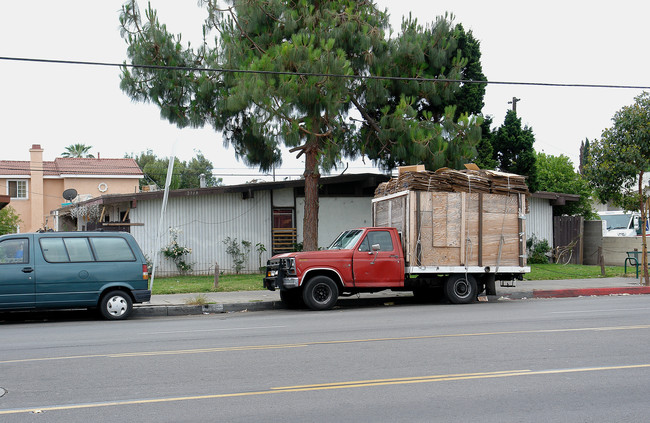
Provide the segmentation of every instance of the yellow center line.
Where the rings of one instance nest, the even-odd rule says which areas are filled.
[[[5,364],[47,361],[98,358],[120,358],[153,356],[208,353],[238,351],[281,349],[296,348],[323,345],[328,345],[362,343],[417,340],[469,337],[513,335],[581,332],[630,330],[639,330],[650,329],[650,325],[632,325],[624,326],[548,329],[468,333],[428,335],[399,337],[391,337],[360,339],[316,341],[292,344],[280,344],[222,347],[191,349],[133,352],[66,356],[17,359],[0,361],[0,365]]]
[[[346,385],[358,385],[375,384],[387,382],[400,382],[405,381],[414,383],[420,380],[432,381],[439,380],[445,380],[446,378],[459,377],[488,376],[493,375],[495,376],[503,374],[509,375],[513,373],[517,373],[530,372],[530,370],[512,370],[508,371],[501,371],[460,374],[442,375],[432,376],[410,377],[385,379],[367,380],[320,384],[304,385],[270,388],[273,390],[286,390],[305,389],[327,387],[343,387]]]
[[[629,365],[560,369],[554,369],[534,371],[530,370],[517,370],[476,373],[455,374],[370,380],[294,386],[274,388],[258,391],[217,394],[132,400],[49,406],[0,410],[0,415],[39,413],[50,411],[57,411],[99,408],[103,407],[137,405],[216,399],[277,394],[282,394],[311,391],[331,390],[383,386],[465,380],[542,375],[619,370],[650,368],[650,364]]]

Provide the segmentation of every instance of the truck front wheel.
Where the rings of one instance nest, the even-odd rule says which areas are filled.
[[[476,300],[478,294],[477,283],[475,279],[472,275],[459,274],[455,275],[451,275],[447,280],[445,284],[445,293],[449,301],[456,304],[465,304],[470,303]]]
[[[329,310],[334,306],[338,298],[339,290],[335,282],[330,278],[326,276],[315,276],[306,283],[303,289],[303,299],[305,304],[312,310]]]

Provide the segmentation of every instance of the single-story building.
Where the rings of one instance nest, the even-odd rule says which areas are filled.
[[[554,247],[554,229],[553,206],[562,206],[569,202],[575,202],[579,201],[580,195],[541,191],[537,191],[529,196],[529,212],[526,217],[526,238],[529,239],[534,236],[537,240],[547,240],[550,247]]]
[[[221,271],[232,272],[234,265],[233,258],[227,253],[224,241],[228,238],[250,243],[250,251],[242,272],[257,271],[273,254],[290,251],[303,241],[302,228],[304,209],[304,180],[290,180],[170,191],[165,214],[161,216],[164,191],[106,195],[65,207],[55,211],[60,230],[123,230],[132,233],[151,262],[158,254],[156,275],[174,274],[178,271],[172,261],[162,257],[160,250],[170,242],[170,229],[178,231],[178,243],[193,250],[186,257],[186,262],[191,264],[193,274],[212,274],[218,265]],[[319,186],[319,247],[326,247],[342,231],[348,228],[371,225],[371,200],[378,185],[390,179],[388,175],[365,173],[321,178]]]

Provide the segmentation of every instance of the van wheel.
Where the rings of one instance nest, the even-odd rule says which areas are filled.
[[[471,275],[457,274],[455,275],[451,275],[447,280],[445,284],[445,293],[449,301],[456,304],[467,304],[476,301],[478,293],[477,284],[475,278]]]
[[[130,296],[125,292],[121,290],[114,290],[105,294],[100,301],[99,308],[103,317],[108,320],[123,320],[128,318],[132,312],[133,308],[133,304]]]
[[[328,310],[332,308],[337,301],[339,292],[338,287],[332,279],[326,276],[316,276],[308,281],[303,289],[303,300],[308,307],[313,310]]]

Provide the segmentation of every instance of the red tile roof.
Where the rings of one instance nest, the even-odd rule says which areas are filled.
[[[57,158],[53,161],[43,161],[44,176],[79,175],[123,175],[137,177],[144,175],[135,160],[130,158],[109,159],[83,158]],[[30,161],[14,161],[0,160],[0,175],[24,175],[31,174]]]
[[[60,174],[73,174],[96,175],[125,175],[142,176],[143,174],[135,160],[131,158],[107,159],[85,158],[56,158],[54,164]]]

